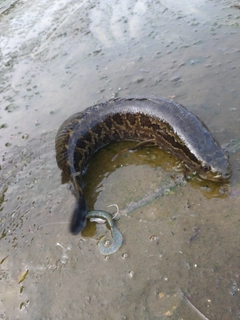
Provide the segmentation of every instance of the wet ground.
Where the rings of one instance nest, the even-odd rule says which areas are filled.
[[[240,154],[239,150],[240,124],[240,52],[239,35],[240,13],[237,1],[102,1],[2,1],[0,7],[0,139],[1,156],[0,279],[0,319],[206,319],[240,319],[240,213]],[[186,106],[204,121],[222,145],[228,146],[234,174],[228,184],[213,184],[195,177],[186,182],[176,184],[180,174],[176,159],[155,148],[142,148],[133,153],[123,153],[114,161],[110,161],[118,151],[125,148],[126,144],[116,144],[106,147],[93,157],[85,178],[86,194],[90,208],[109,210],[108,205],[117,202],[123,215],[116,223],[124,238],[122,248],[108,258],[99,254],[96,239],[105,234],[111,238],[106,225],[89,224],[82,235],[74,236],[69,233],[68,225],[75,200],[66,185],[60,185],[60,173],[55,161],[54,140],[57,129],[68,116],[93,104],[114,97],[135,96],[162,96],[171,97]],[[161,189],[172,186],[163,196],[153,197]],[[132,211],[131,204],[138,204]]]

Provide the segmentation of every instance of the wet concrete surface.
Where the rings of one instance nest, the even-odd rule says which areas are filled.
[[[203,319],[197,310],[209,319],[238,319],[240,315],[240,286],[239,255],[240,233],[239,202],[240,155],[238,145],[239,138],[240,107],[239,86],[240,53],[239,36],[240,12],[233,1],[76,1],[2,1],[0,8],[0,75],[2,80],[0,84],[1,215],[0,222],[0,319]],[[60,173],[55,160],[54,141],[57,129],[68,116],[93,104],[113,97],[136,96],[163,96],[172,97],[187,107],[204,121],[222,145],[229,145],[233,174],[228,184],[214,184],[195,177],[186,182],[174,184],[180,174],[177,160],[155,148],[142,148],[133,153],[121,153],[115,161],[110,160],[126,144],[114,144],[103,149],[93,157],[85,177],[85,190],[90,208],[109,210],[108,205],[117,202],[123,214],[116,223],[124,238],[123,244],[119,251],[107,258],[99,254],[97,241],[103,234],[110,238],[110,231],[103,225],[89,224],[82,235],[74,236],[69,233],[68,224],[74,205],[74,199],[67,186],[60,183]],[[163,196],[153,197],[159,190],[174,185]],[[131,211],[131,203],[140,204]]]

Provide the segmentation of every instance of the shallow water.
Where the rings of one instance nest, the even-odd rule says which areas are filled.
[[[234,141],[239,141],[240,104],[239,91],[240,52],[239,37],[240,10],[232,6],[236,2],[228,1],[80,1],[2,1],[0,8],[0,75],[2,80],[0,86],[1,213],[0,240],[0,319],[202,319],[184,297],[183,292],[195,307],[209,319],[236,319],[240,317],[240,295],[239,256],[240,232],[239,204],[240,153]],[[233,174],[229,184],[221,185],[203,181],[195,177],[179,185],[175,184],[177,177],[181,176],[176,159],[155,148],[142,148],[133,153],[121,153],[115,161],[110,161],[118,151],[125,148],[125,144],[116,144],[106,147],[93,157],[85,177],[85,189],[89,207],[109,211],[108,204],[117,203],[123,213],[116,225],[123,235],[124,241],[119,251],[107,258],[99,254],[96,240],[105,233],[110,239],[110,231],[104,226],[88,225],[82,236],[72,236],[68,231],[68,224],[75,200],[66,185],[60,185],[60,173],[55,161],[54,139],[57,129],[68,116],[93,104],[116,96],[163,96],[172,97],[187,107],[204,121],[222,145],[229,145]],[[153,197],[161,188],[175,186],[160,197]]]

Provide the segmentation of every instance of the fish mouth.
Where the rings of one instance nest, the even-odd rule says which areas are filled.
[[[203,175],[205,174],[200,173],[199,176],[204,179],[207,180],[215,182],[223,182],[229,180],[230,176],[231,178],[232,173],[231,169],[229,172],[225,173],[217,172],[218,173],[214,172],[213,172]]]
[[[232,173],[232,169],[230,165],[228,166],[228,170],[224,173],[221,174],[221,176],[223,180],[227,180],[231,177]],[[216,176],[218,176],[217,174]]]

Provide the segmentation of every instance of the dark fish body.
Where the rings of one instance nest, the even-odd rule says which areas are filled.
[[[203,123],[194,115],[181,105],[171,100],[164,98],[117,98],[90,107],[81,112],[74,114],[63,123],[59,129],[56,138],[56,157],[59,168],[62,170],[62,184],[71,181],[75,189],[77,201],[77,205],[72,218],[71,231],[76,234],[84,228],[85,224],[85,218],[87,211],[87,206],[82,187],[82,171],[93,154],[100,148],[114,141],[127,140],[145,141],[150,140],[163,149],[173,154],[180,160],[184,161],[185,165],[192,170],[197,172],[202,178],[217,181],[222,181],[228,179],[231,174],[231,167],[227,156],[216,141]]]

